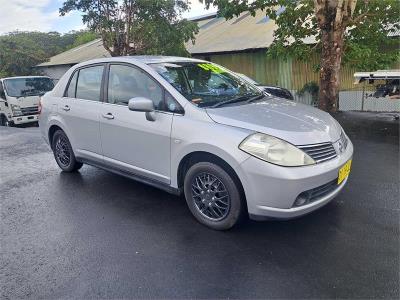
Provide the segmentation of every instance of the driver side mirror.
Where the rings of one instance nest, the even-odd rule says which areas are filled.
[[[145,112],[146,118],[149,121],[155,121],[154,105],[153,101],[147,98],[143,97],[133,97],[135,98],[130,99],[128,103],[128,109],[132,111]]]

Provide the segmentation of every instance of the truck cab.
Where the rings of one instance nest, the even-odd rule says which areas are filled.
[[[34,122],[38,122],[39,104],[40,96],[53,89],[54,85],[53,81],[49,77],[41,76],[23,76],[17,77],[0,78],[0,126],[10,126]]]

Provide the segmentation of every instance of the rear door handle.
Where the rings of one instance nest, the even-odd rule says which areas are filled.
[[[67,105],[65,105],[62,109],[65,111],[69,111],[70,109],[71,108]]]
[[[103,114],[102,117],[108,119],[114,119],[114,116],[110,113],[106,113],[108,114]]]

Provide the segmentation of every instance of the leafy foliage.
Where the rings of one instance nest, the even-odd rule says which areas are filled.
[[[318,101],[319,87],[318,83],[314,82],[316,81],[310,81],[312,82],[305,83],[303,87],[297,93],[297,95],[302,96],[306,93],[309,93],[311,96],[313,105],[316,105],[317,101]]]
[[[353,66],[361,70],[373,70],[391,67],[395,61],[399,61],[399,39],[389,36],[400,29],[400,0],[357,0],[352,18],[342,25],[346,26],[344,50],[342,62]],[[271,57],[294,57],[301,60],[307,60],[313,52],[321,53],[321,32],[318,26],[315,11],[315,0],[204,0],[208,5],[213,4],[218,6],[220,14],[228,18],[238,15],[244,11],[249,11],[254,15],[257,9],[262,9],[278,26],[274,33],[275,39],[268,52]],[[331,0],[332,5],[337,5],[337,1]]]
[[[398,40],[389,36],[400,29],[400,2],[396,0],[204,0],[207,5],[213,4],[218,6],[221,14],[228,18],[236,16],[245,11],[249,11],[254,15],[259,8],[276,23],[277,28],[274,32],[274,40],[268,51],[269,56],[286,58],[290,56],[302,60],[307,60],[313,52],[320,53],[318,108],[334,113],[338,107],[341,64],[347,63],[361,70],[370,70],[389,67],[399,60]]]
[[[70,34],[73,36],[73,40],[72,44],[66,45],[66,49],[71,49],[79,46],[92,41],[98,38],[98,35],[95,33],[91,31],[81,31],[77,34]],[[65,40],[65,35],[64,38]]]
[[[71,32],[63,35],[57,32],[51,32],[47,33],[39,32],[25,32],[17,31],[4,35],[0,36],[0,77],[27,75],[31,75],[36,72],[32,67],[49,59],[50,57],[55,55],[68,49],[94,39],[98,36],[88,31]]]
[[[83,13],[83,22],[102,37],[104,47],[112,56],[146,54],[177,55],[188,55],[184,43],[190,40],[194,41],[194,34],[197,33],[197,24],[181,18],[181,13],[189,9],[188,1],[182,0],[123,0],[119,1],[113,0],[66,0],[60,10],[61,16],[71,11],[77,10]]]

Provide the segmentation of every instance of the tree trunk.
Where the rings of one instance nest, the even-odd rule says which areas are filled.
[[[323,30],[321,33],[322,49],[320,65],[320,81],[319,104],[320,109],[330,112],[335,112],[338,108],[339,89],[340,79],[340,72],[343,44],[343,30],[329,31]]]
[[[319,102],[319,108],[329,112],[333,112],[337,111],[338,107],[340,80],[340,73],[344,42],[344,32],[353,14],[357,0],[314,0],[315,10],[315,14],[319,28],[321,32],[321,38],[322,50],[320,64],[320,79]]]

